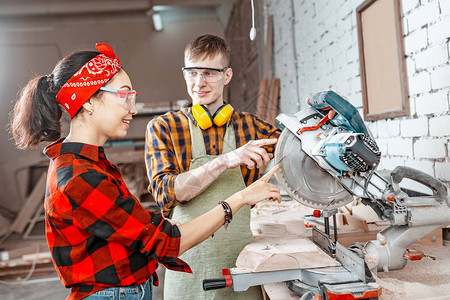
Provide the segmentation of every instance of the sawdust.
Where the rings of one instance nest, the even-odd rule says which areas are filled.
[[[417,261],[408,261],[404,269],[386,272],[379,272],[377,278],[377,282],[383,289],[383,293],[379,300],[400,300],[437,299],[441,300],[446,299],[450,299],[450,246],[424,246],[417,244],[413,244],[410,248],[422,251],[426,254],[435,258],[425,257],[421,260]]]
[[[382,279],[378,278],[377,282],[382,288],[382,294],[379,298],[379,300],[422,300],[427,299],[431,300],[440,299],[450,299],[450,283],[438,286],[432,286],[419,283],[415,282],[407,282],[392,278]]]

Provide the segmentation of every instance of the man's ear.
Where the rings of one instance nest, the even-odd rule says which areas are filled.
[[[231,81],[233,74],[233,72],[231,68],[228,68],[225,72],[225,78],[224,85],[226,85]]]

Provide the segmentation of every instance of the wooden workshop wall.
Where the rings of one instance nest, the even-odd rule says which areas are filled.
[[[251,26],[251,1],[237,0],[234,5],[228,24],[226,31],[226,36],[231,48],[231,57],[230,66],[233,70],[233,77],[228,88],[228,95],[225,99],[229,101],[237,110],[251,112],[256,112],[259,82],[259,52],[258,47],[259,37],[254,41],[249,40],[249,33]],[[255,7],[259,12],[261,1],[255,1]],[[258,29],[258,35],[264,33]]]

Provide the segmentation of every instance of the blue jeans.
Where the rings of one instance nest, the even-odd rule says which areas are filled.
[[[139,285],[123,287],[115,287],[107,288],[91,295],[83,299],[86,300],[152,300],[152,278]]]

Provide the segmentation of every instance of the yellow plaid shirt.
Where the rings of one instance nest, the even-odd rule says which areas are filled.
[[[176,200],[174,189],[174,181],[178,174],[189,171],[190,163],[192,158],[191,141],[187,111],[188,107],[184,107],[179,111],[172,111],[157,117],[148,123],[146,133],[146,164],[149,181],[149,190],[167,218],[174,207],[184,203]],[[280,130],[252,114],[244,112],[235,112],[230,121],[233,123],[236,139],[236,148],[241,147],[251,140],[270,138],[279,138]],[[214,125],[206,130],[202,130],[207,155],[221,155],[223,147],[223,140],[226,126],[218,127]],[[257,168],[250,170],[244,164],[241,168],[244,181],[247,186],[259,179],[260,175]],[[273,152],[273,147],[268,147],[267,152]]]

